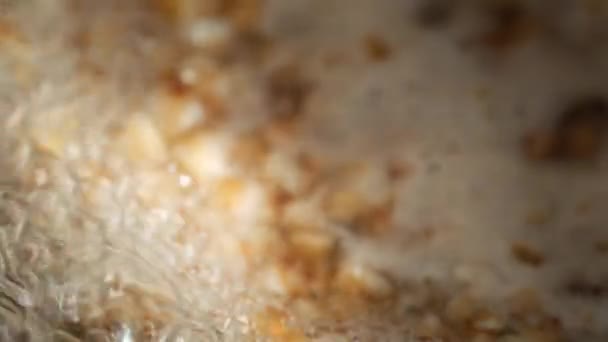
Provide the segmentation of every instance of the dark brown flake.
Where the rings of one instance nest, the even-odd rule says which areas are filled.
[[[267,94],[271,108],[275,117],[284,119],[293,118],[302,113],[306,99],[312,88],[311,82],[305,80],[297,66],[291,64],[279,68],[273,71],[268,78],[268,83]]]
[[[518,242],[511,245],[511,253],[517,260],[523,264],[534,267],[539,267],[543,265],[545,261],[544,257],[539,251],[525,243],[521,242]]]
[[[578,278],[570,280],[565,287],[566,292],[574,296],[580,297],[591,298],[596,298],[605,296],[608,292],[608,289],[605,284],[594,282],[584,278]]]
[[[601,96],[588,96],[576,100],[568,105],[558,118],[554,126],[549,129],[534,131],[524,137],[523,148],[525,156],[531,160],[542,161],[551,160],[572,161],[577,160],[582,161],[595,159],[598,155],[605,139],[605,135],[608,124],[608,102]]]
[[[378,35],[370,34],[365,38],[364,44],[365,50],[369,59],[375,62],[381,62],[385,61],[390,57],[391,53],[391,49],[387,41]]]

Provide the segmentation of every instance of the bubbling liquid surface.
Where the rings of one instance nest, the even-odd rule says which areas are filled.
[[[567,164],[547,167],[525,159],[518,145],[528,129],[550,122],[555,105],[564,98],[603,89],[606,69],[599,47],[585,63],[548,42],[549,23],[524,16],[487,26],[473,1],[461,1],[443,32],[429,31],[413,18],[419,7],[394,1],[206,1],[107,2],[42,0],[8,4],[0,24],[0,106],[3,116],[0,258],[0,340],[131,341],[390,341],[442,339],[453,341],[561,341],[569,338],[601,341],[606,335],[602,266],[608,237],[598,228],[606,219],[597,206],[604,196],[603,156],[591,165]],[[574,30],[563,39],[582,52],[590,43]]]

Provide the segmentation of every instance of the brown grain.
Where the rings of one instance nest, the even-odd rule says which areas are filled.
[[[534,267],[538,267],[544,265],[545,259],[541,252],[532,247],[525,243],[521,242],[516,242],[511,247],[511,253],[517,260],[523,264]]]
[[[380,36],[374,34],[370,34],[365,38],[364,45],[366,53],[368,57],[371,61],[378,62],[383,62],[389,59],[392,53],[392,49],[386,40]]]

